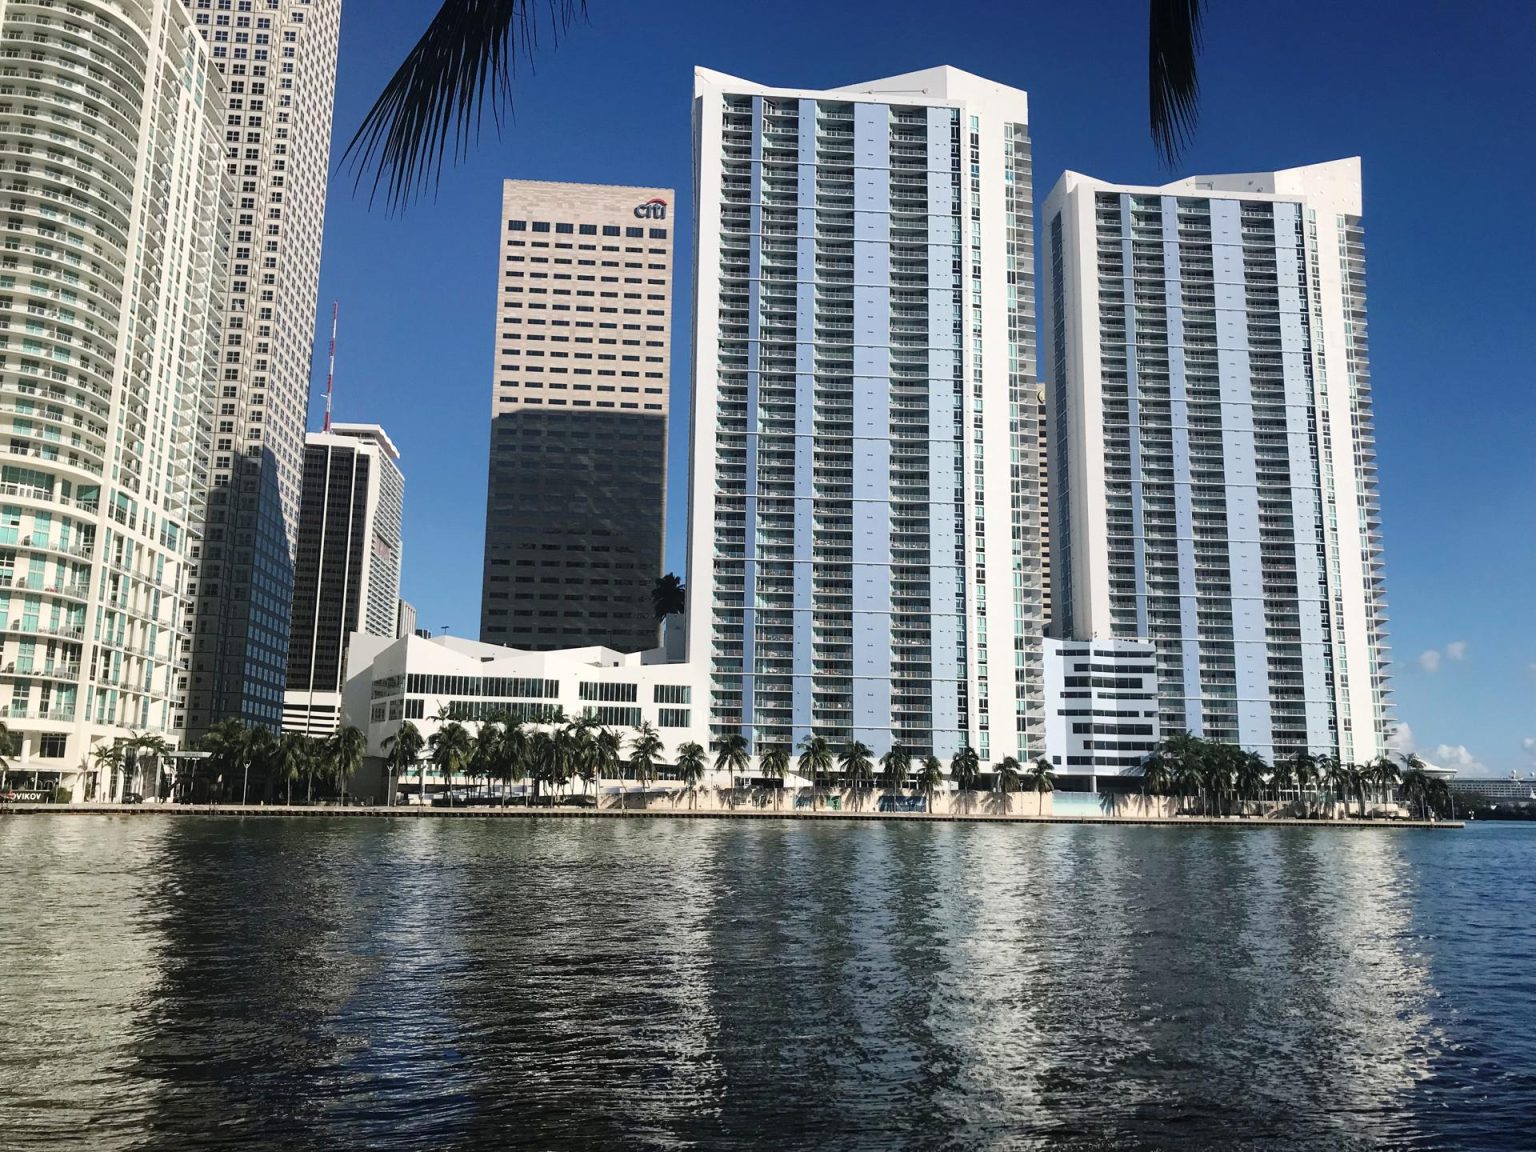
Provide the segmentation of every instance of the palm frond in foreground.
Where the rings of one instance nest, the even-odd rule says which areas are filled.
[[[500,131],[502,116],[512,108],[513,81],[520,59],[532,64],[542,30],[553,45],[585,9],[585,0],[444,0],[428,28],[389,81],[346,148],[342,163],[352,162],[359,186],[370,169],[373,173],[370,202],[382,191],[391,211],[403,210],[413,197],[439,182],[444,159],[451,145],[455,162],[465,155],[476,138],[488,107]]]

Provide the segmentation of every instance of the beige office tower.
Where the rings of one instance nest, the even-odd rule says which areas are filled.
[[[627,652],[654,648],[658,640],[650,593],[662,566],[672,270],[673,192],[669,189],[508,180],[504,183],[481,630],[484,642],[541,650],[601,645]]]
[[[205,532],[195,544],[194,604],[182,683],[186,705],[182,721],[192,738],[228,716],[275,729],[281,724],[293,590],[294,562],[338,47],[341,0],[184,0],[226,81],[225,165],[234,192],[228,304],[222,320],[219,375],[214,406]]]
[[[225,290],[229,188],[223,168],[225,89],[180,0],[74,0],[0,3],[0,163],[6,243],[0,254],[0,425],[5,433],[0,482],[0,715],[9,733],[0,788],[109,800],[153,786],[145,767],[113,752],[135,736],[174,736],[189,551],[210,391],[217,379],[218,318]]]

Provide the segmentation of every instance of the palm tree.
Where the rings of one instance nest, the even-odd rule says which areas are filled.
[[[1224,815],[1227,807],[1226,801],[1229,794],[1233,792],[1235,771],[1242,755],[1241,751],[1223,742],[1205,742],[1201,755],[1200,766],[1207,801],[1214,804],[1217,815]]]
[[[669,573],[658,578],[653,586],[651,594],[653,612],[658,623],[663,622],[668,615],[682,615],[686,608],[686,588],[675,574]]]
[[[1418,805],[1421,819],[1426,818],[1426,809],[1430,794],[1430,778],[1425,770],[1424,762],[1414,753],[1401,754],[1403,769],[1401,777],[1402,793],[1411,806],[1416,803]]]
[[[558,761],[559,773],[555,785],[557,789],[562,788],[573,778],[580,778],[586,788],[595,792],[597,768],[594,736],[592,722],[586,715],[562,728],[557,741],[561,754]]]
[[[274,779],[284,781],[286,788],[285,803],[291,806],[293,781],[302,778],[308,767],[312,755],[310,737],[298,732],[284,732],[279,739],[271,757],[272,775]]]
[[[446,783],[449,807],[453,805],[453,778],[469,761],[473,753],[473,744],[467,729],[456,720],[444,723],[428,738],[429,758],[434,767],[443,777]]]
[[[800,775],[812,781],[812,790],[813,812],[817,806],[819,789],[823,780],[830,772],[833,762],[833,753],[826,739],[818,735],[807,735],[801,742],[801,750],[797,763],[797,768]]]
[[[1243,814],[1246,814],[1246,803],[1251,798],[1261,798],[1266,784],[1266,774],[1269,768],[1262,756],[1255,752],[1245,752],[1237,762],[1233,779],[1235,792],[1244,805]]]
[[[392,781],[397,779],[414,765],[418,771],[418,791],[424,803],[424,782],[419,775],[422,771],[421,754],[425,745],[425,741],[416,725],[411,720],[404,720],[395,734],[384,739],[382,745]],[[394,789],[393,784],[389,792],[393,804]]]
[[[635,778],[640,784],[643,796],[648,787],[656,778],[656,763],[664,751],[664,746],[655,728],[646,721],[636,728],[631,744],[630,766]]]
[[[324,758],[336,783],[341,801],[344,807],[347,782],[361,767],[367,751],[367,738],[359,727],[348,725],[340,728],[325,741]]]
[[[1156,759],[1167,768],[1170,785],[1184,803],[1193,798],[1203,799],[1204,778],[1202,768],[1205,752],[1204,742],[1187,732],[1175,732],[1164,738],[1155,754]]]
[[[1173,765],[1168,757],[1160,749],[1149,756],[1141,768],[1143,794],[1156,796],[1165,794],[1172,784],[1174,778]]]
[[[1314,788],[1317,780],[1319,759],[1307,750],[1301,749],[1291,756],[1289,776],[1297,791],[1298,801],[1304,805],[1302,809],[1303,816],[1311,813],[1311,807],[1304,799]]]
[[[1446,813],[1451,819],[1455,819],[1454,796],[1446,779],[1439,776],[1431,776],[1426,784],[1426,798],[1430,811],[1437,814]]]
[[[911,753],[898,742],[892,746],[879,762],[882,768],[881,785],[886,792],[897,795],[904,789],[907,779],[911,772]]]
[[[1011,794],[1019,790],[1022,778],[1020,762],[1014,756],[1005,756],[999,764],[995,766],[993,774],[996,786],[1003,796],[1004,810],[1008,811],[1011,806]]]
[[[1401,782],[1402,774],[1397,765],[1389,756],[1383,755],[1374,762],[1370,769],[1372,781],[1381,789],[1381,801],[1384,806],[1392,802],[1393,796]]]
[[[1338,806],[1342,802],[1347,816],[1348,801],[1347,796],[1350,785],[1350,767],[1337,758],[1326,754],[1319,757],[1318,766],[1319,782],[1329,792],[1334,812],[1334,816],[1338,815]]]
[[[930,754],[924,758],[916,780],[917,786],[925,793],[928,802],[927,807],[930,814],[934,812],[934,796],[936,789],[943,784],[943,770],[942,763],[936,755]]]
[[[123,763],[125,750],[121,740],[114,740],[109,743],[98,744],[91,752],[91,757],[95,762],[98,776],[105,774],[109,782],[105,790],[108,801],[114,798],[118,773]],[[205,743],[205,749],[211,751]]]
[[[777,781],[777,786],[774,790],[775,810],[780,808],[783,791],[783,782],[788,772],[790,763],[790,748],[782,744],[772,744],[762,750],[759,760],[759,771],[766,778]]]
[[[489,781],[501,771],[503,760],[503,742],[505,738],[505,731],[499,719],[486,719],[480,723],[472,738],[472,744],[468,767],[468,773],[472,780],[483,780],[487,782],[487,792]]]
[[[138,769],[143,770],[147,761],[154,768],[154,779],[152,794],[157,802],[160,798],[161,763],[174,750],[165,738],[159,735],[144,733],[134,733],[127,742],[126,749],[131,754]],[[0,739],[7,738],[8,734],[0,734]],[[0,758],[0,768],[4,767],[3,758]]]
[[[714,762],[714,769],[718,772],[725,771],[730,773],[732,785],[731,790],[733,808],[738,776],[746,774],[752,763],[747,738],[738,732],[727,735],[720,740],[718,753]]]
[[[1028,774],[1028,783],[1031,789],[1040,797],[1055,790],[1055,775],[1052,763],[1047,757],[1041,756],[1035,760]]]
[[[677,750],[675,766],[681,780],[690,795],[690,808],[696,808],[696,787],[706,771],[706,751],[699,743],[689,741],[681,745]]]
[[[245,726],[238,720],[231,717],[219,721],[211,726],[200,741],[201,749],[209,753],[209,765],[220,780],[232,780],[236,772],[244,764],[249,740]]]
[[[598,795],[604,777],[619,777],[622,761],[622,739],[618,733],[606,727],[598,728],[594,738],[591,751],[591,760],[595,771],[594,798],[596,803],[601,803]]]
[[[259,778],[264,781],[263,792],[270,791],[270,779],[277,750],[278,741],[269,728],[253,726],[246,729],[242,760],[242,804],[247,803],[249,778],[252,768],[256,769]]]
[[[540,798],[541,790],[545,784],[552,784],[561,774],[560,762],[562,750],[554,732],[546,729],[534,731],[528,741],[526,753],[529,776],[532,784],[531,803],[536,804]]]
[[[839,763],[845,782],[850,789],[855,808],[859,806],[861,790],[866,788],[873,782],[874,776],[873,768],[874,762],[872,751],[859,740],[850,740],[839,758]]]
[[[495,775],[502,785],[502,807],[508,807],[512,782],[523,778],[528,771],[529,737],[523,726],[509,716],[504,719],[502,735],[498,748],[498,757],[495,767]]]
[[[403,210],[414,197],[438,186],[445,154],[456,160],[471,151],[487,108],[499,134],[504,118],[513,106],[513,78],[520,58],[532,65],[541,42],[553,48],[587,10],[584,0],[442,0],[437,14],[381,92],[348,145],[342,160],[354,164],[359,186],[372,170],[370,198],[382,192],[391,210]],[[1167,165],[1175,163],[1197,122],[1199,89],[1196,61],[1200,49],[1203,0],[1149,0],[1148,51],[1149,128],[1154,147]]]
[[[974,749],[967,745],[953,755],[950,766],[950,775],[960,792],[973,792],[980,778],[979,757]]]

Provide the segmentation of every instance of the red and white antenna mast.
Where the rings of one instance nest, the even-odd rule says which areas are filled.
[[[332,399],[332,393],[335,361],[336,339],[339,310],[339,301],[333,301],[332,324],[329,348],[329,358],[326,389],[323,431],[329,432],[331,427]]]

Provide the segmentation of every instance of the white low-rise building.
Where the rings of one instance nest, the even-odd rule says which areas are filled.
[[[497,715],[534,723],[558,710],[571,719],[585,716],[626,736],[643,722],[654,726],[664,743],[667,762],[680,745],[690,741],[709,747],[707,699],[690,663],[666,663],[661,649],[628,654],[602,647],[544,651],[526,651],[449,636],[389,638],[356,633],[350,635],[342,721],[366,732],[369,758],[385,756],[384,742],[397,734],[403,721],[410,720],[429,739],[447,716],[468,723]],[[401,791],[410,792],[416,785],[402,780]]]
[[[1055,771],[1070,788],[1085,784],[1088,791],[1100,791],[1100,777],[1139,775],[1142,763],[1158,746],[1160,735],[1156,650],[1151,643],[1139,640],[1099,639],[1088,641],[1047,639],[1045,643],[1046,727],[1047,745]]]

